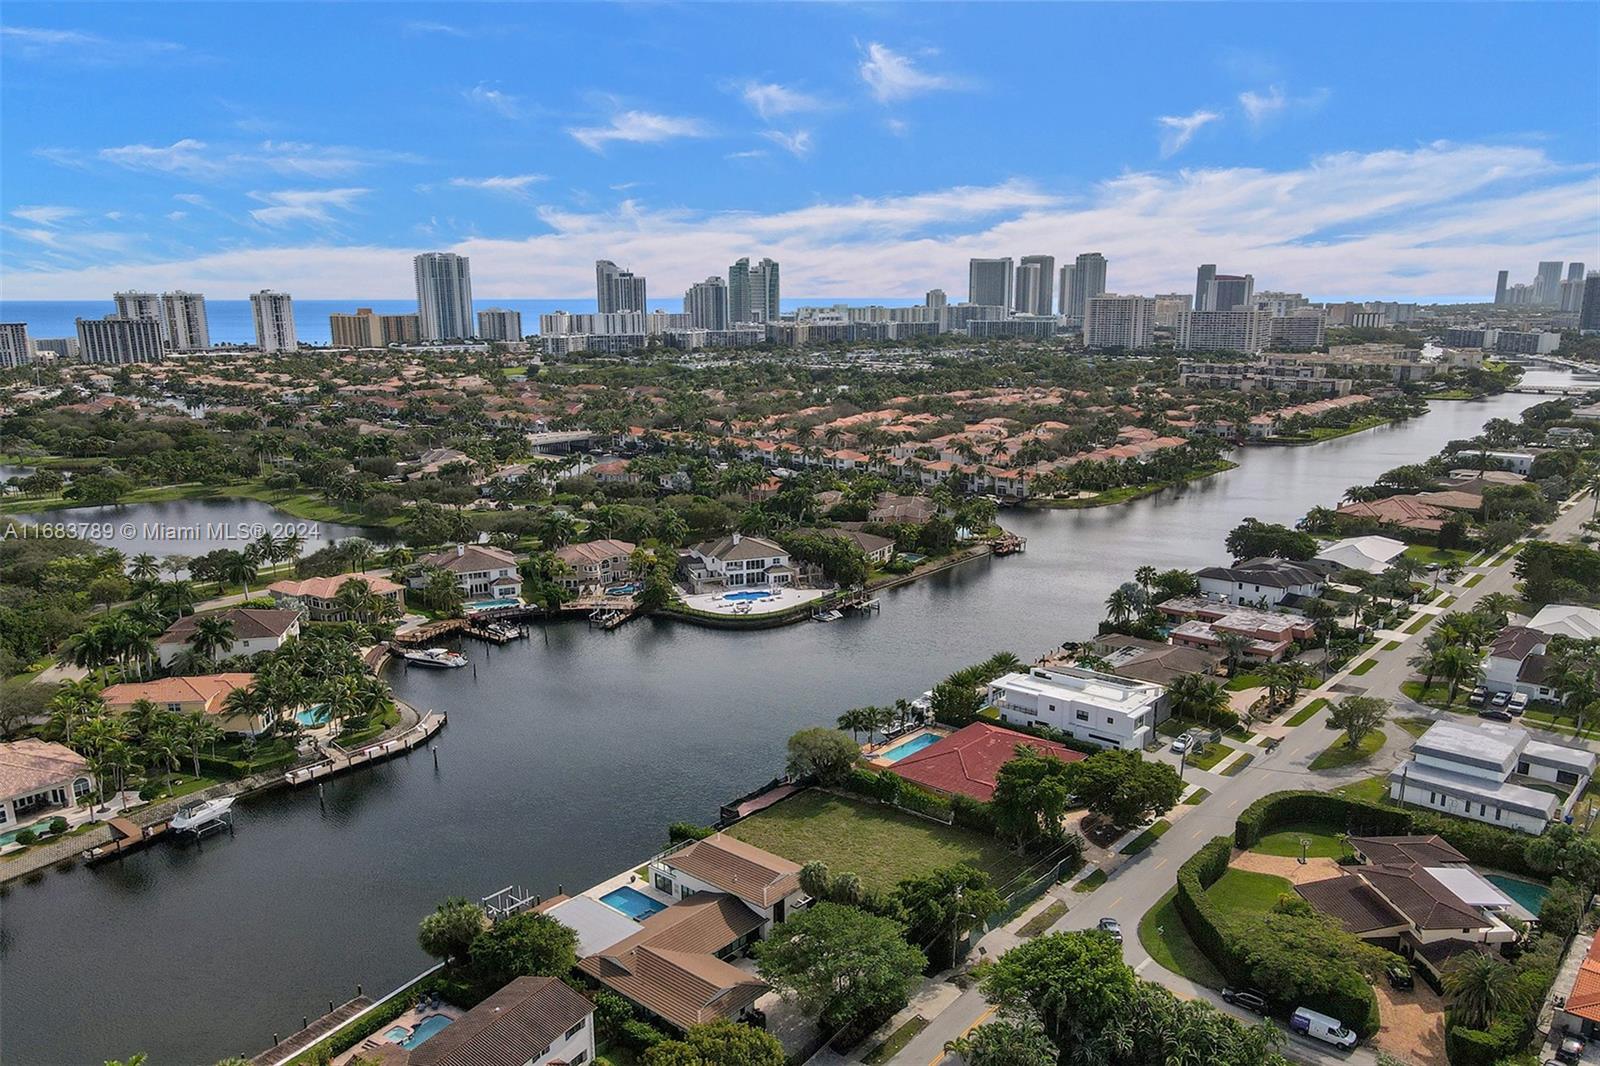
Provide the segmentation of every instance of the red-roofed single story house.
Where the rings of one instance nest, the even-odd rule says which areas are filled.
[[[1017,755],[1019,747],[1029,747],[1040,753],[1047,753],[1068,762],[1082,760],[1086,756],[1063,745],[981,722],[968,725],[949,736],[892,764],[888,769],[904,779],[929,790],[944,794],[961,794],[984,803],[992,799],[999,769]]]

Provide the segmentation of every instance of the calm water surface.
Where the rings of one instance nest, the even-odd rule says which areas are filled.
[[[720,803],[768,780],[781,766],[783,740],[797,727],[829,720],[845,707],[915,695],[954,669],[1006,648],[1026,657],[1092,633],[1107,593],[1138,565],[1195,567],[1224,558],[1223,537],[1244,515],[1288,523],[1390,467],[1431,455],[1447,440],[1472,435],[1488,417],[1512,417],[1539,397],[1506,396],[1483,403],[1439,403],[1425,418],[1308,448],[1247,450],[1237,470],[1133,504],[1089,512],[1007,511],[1002,521],[1029,539],[1025,555],[975,562],[883,596],[882,615],[744,635],[643,620],[606,635],[577,624],[553,625],[506,649],[467,644],[475,670],[391,672],[396,691],[419,707],[448,708],[452,720],[438,742],[439,767],[425,751],[327,784],[324,805],[313,791],[280,793],[239,805],[236,835],[185,848],[163,845],[115,865],[50,873],[11,888],[0,904],[0,1058],[19,1066],[75,1066],[148,1050],[152,1066],[207,1063],[228,1054],[252,1054],[363,985],[368,993],[394,988],[427,963],[414,940],[415,922],[444,895],[480,896],[513,882],[543,893],[581,888],[643,859],[662,844],[668,821],[712,821]]]

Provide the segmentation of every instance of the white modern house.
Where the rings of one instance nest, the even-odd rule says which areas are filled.
[[[1597,760],[1594,752],[1534,740],[1526,730],[1509,724],[1437,722],[1413,744],[1411,757],[1388,774],[1389,797],[1445,813],[1537,834],[1552,821],[1568,813],[1593,776]],[[1519,782],[1517,778],[1553,783],[1568,789],[1566,799],[1550,791]]]
[[[735,532],[718,540],[697,543],[686,550],[685,570],[692,588],[698,592],[703,585],[720,583],[730,588],[758,586],[783,586],[792,584],[797,575],[790,554],[776,542],[757,536],[747,536]]]
[[[1492,644],[1485,658],[1481,677],[1483,685],[1492,692],[1522,693],[1532,699],[1550,700],[1558,698],[1558,693],[1546,677],[1548,665],[1548,635],[1534,628],[1514,625],[1504,628]]]
[[[1230,603],[1241,606],[1258,606],[1264,599],[1266,607],[1292,609],[1316,597],[1325,585],[1324,575],[1318,570],[1303,564],[1275,558],[1256,558],[1230,566],[1207,567],[1195,572],[1202,593],[1210,597],[1226,599]]]
[[[1405,551],[1407,544],[1394,538],[1372,535],[1342,539],[1328,546],[1313,560],[1341,569],[1360,570],[1369,573],[1380,573]]]
[[[1050,726],[1078,740],[1109,748],[1139,750],[1154,742],[1156,726],[1170,715],[1164,686],[1076,667],[1046,669],[1038,666],[1027,671],[1007,674],[989,683],[988,700],[999,711],[1001,722]]]

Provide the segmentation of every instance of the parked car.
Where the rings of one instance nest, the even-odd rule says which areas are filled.
[[[1409,990],[1414,988],[1414,978],[1412,970],[1409,964],[1402,962],[1395,962],[1386,967],[1385,975],[1391,987],[1397,990]]]
[[[1573,1035],[1567,1035],[1561,1040],[1556,1052],[1556,1059],[1561,1062],[1568,1063],[1578,1063],[1581,1059],[1586,1047],[1586,1042],[1580,1037]]]
[[[1192,738],[1191,734],[1186,732],[1177,737],[1172,741],[1170,750],[1174,753],[1184,753],[1188,751],[1192,742]]]
[[[1519,692],[1512,695],[1507,705],[1507,709],[1513,716],[1519,716],[1524,713],[1529,703],[1529,697],[1524,693]]]
[[[1480,685],[1474,688],[1468,699],[1469,705],[1476,706],[1484,704],[1488,698],[1488,691],[1484,686]]]
[[[1299,1006],[1290,1017],[1290,1030],[1345,1049],[1353,1048],[1357,1042],[1357,1035],[1337,1019]]]
[[[1123,936],[1119,921],[1111,917],[1104,917],[1099,920],[1097,928],[1101,931],[1107,933],[1120,945],[1123,941]]]
[[[1224,988],[1221,994],[1224,1001],[1264,1016],[1268,1013],[1268,1004],[1264,995],[1254,990],[1237,990],[1230,988]]]
[[[1508,704],[1510,697],[1510,693],[1505,691],[1495,692],[1490,701],[1490,706],[1498,708],[1504,707]]]
[[[1479,717],[1496,721],[1505,722],[1509,722],[1513,720],[1513,715],[1508,711],[1503,708],[1490,707],[1479,712]]]

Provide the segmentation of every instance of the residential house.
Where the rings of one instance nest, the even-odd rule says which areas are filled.
[[[633,575],[631,558],[637,546],[633,543],[612,539],[603,539],[564,546],[555,551],[555,555],[569,570],[558,579],[564,587],[573,592],[583,592],[621,583]]]
[[[1574,949],[1583,953],[1574,973],[1572,982],[1565,994],[1557,996],[1553,1028],[1578,1035],[1587,1040],[1593,1039],[1600,1030],[1600,936],[1580,935]],[[1567,971],[1564,969],[1558,979],[1557,992]]]
[[[1600,610],[1576,605],[1550,604],[1540,609],[1528,623],[1528,627],[1550,636],[1561,635],[1583,640],[1600,638]]]
[[[744,1020],[768,987],[762,980],[728,962],[758,938],[765,920],[736,896],[701,891],[644,918],[637,933],[579,961],[578,969],[660,1020],[680,1030],[723,1019]]]
[[[944,795],[963,795],[984,803],[992,800],[1000,768],[1017,755],[1019,749],[1026,748],[1070,762],[1082,760],[1085,755],[1060,744],[982,722],[974,722],[929,746],[902,758],[887,767],[890,772],[925,789]]]
[[[1132,681],[1110,674],[1075,667],[1046,669],[1037,666],[1024,673],[1009,673],[989,683],[987,701],[999,710],[1001,721],[1033,726],[1043,725],[1060,730],[1074,739],[1109,748],[1139,750],[1154,742],[1156,726],[1171,715],[1164,686],[1147,682]]]
[[[796,535],[807,536],[832,536],[845,539],[861,550],[870,562],[880,564],[888,562],[895,554],[895,541],[889,538],[846,527],[839,528],[801,528],[794,531]]]
[[[85,758],[64,745],[29,738],[10,742],[0,742],[0,832],[23,828],[71,809],[94,793],[96,783]]]
[[[1523,693],[1531,699],[1554,699],[1558,695],[1547,677],[1548,663],[1548,635],[1533,628],[1513,625],[1505,627],[1495,639],[1485,658],[1481,678],[1485,687],[1493,692]]]
[[[760,934],[763,938],[806,900],[799,886],[800,865],[733,837],[719,833],[701,840],[689,841],[654,858],[649,866],[652,886],[669,897],[686,898],[696,893],[719,892],[735,896],[762,919]]]
[[[630,470],[630,460],[620,459],[595,464],[586,472],[602,484],[635,484],[641,480],[640,476]]]
[[[183,616],[156,639],[158,662],[167,667],[190,647],[197,624],[203,618],[222,618],[232,626],[233,642],[213,655],[218,659],[246,656],[276,650],[300,634],[301,616],[298,610],[275,608],[231,608],[220,611]]]
[[[261,734],[271,723],[261,715],[247,717],[228,713],[225,706],[228,696],[237,689],[248,689],[253,684],[254,673],[220,673],[208,675],[167,677],[146,682],[123,683],[109,686],[101,692],[101,699],[109,710],[126,714],[139,700],[146,700],[172,713],[185,715],[199,713],[212,718],[217,726],[226,732],[253,735]]]
[[[1326,579],[1321,569],[1316,566],[1263,556],[1228,566],[1208,567],[1194,572],[1202,593],[1214,598],[1219,597],[1237,605],[1292,609],[1302,607],[1321,593]]]
[[[1164,615],[1180,623],[1169,632],[1169,638],[1174,645],[1213,651],[1225,649],[1228,636],[1238,636],[1246,641],[1244,656],[1254,661],[1275,662],[1287,655],[1296,642],[1308,642],[1315,638],[1315,626],[1306,616],[1291,613],[1235,606],[1220,597],[1188,596],[1169,599],[1156,605]]]
[[[1593,776],[1597,760],[1594,752],[1534,740],[1526,730],[1509,724],[1438,721],[1413,744],[1411,757],[1388,773],[1389,797],[1457,816],[1487,822],[1537,835],[1553,820],[1569,812]],[[1533,781],[1557,785],[1566,790],[1564,795],[1533,785]]]
[[[1202,648],[1178,646],[1110,632],[1089,642],[1090,651],[1104,661],[1106,671],[1120,677],[1151,682],[1167,686],[1179,677],[1191,674],[1213,674],[1223,658],[1219,654]]]
[[[938,506],[930,497],[899,495],[886,493],[879,496],[868,513],[867,521],[872,523],[889,524],[898,523],[920,525],[925,524],[938,513]]]
[[[590,896],[583,895],[572,897],[562,894],[545,899],[533,907],[534,911],[545,914],[573,930],[578,938],[576,953],[579,958],[598,953],[639,932],[639,923],[616,909]]]
[[[1343,538],[1325,548],[1312,560],[1334,570],[1358,570],[1374,574],[1384,572],[1408,547],[1403,541],[1377,535]]]
[[[1446,509],[1424,502],[1412,495],[1397,495],[1376,500],[1350,503],[1338,507],[1337,514],[1344,516],[1375,521],[1380,524],[1421,533],[1438,533],[1452,513]]]
[[[692,589],[697,592],[704,586],[718,584],[731,588],[754,586],[785,586],[793,583],[797,574],[789,553],[776,542],[757,536],[747,536],[735,532],[722,538],[693,545],[683,555],[684,571]]]
[[[493,546],[457,544],[454,548],[424,557],[420,562],[423,566],[446,570],[455,576],[458,585],[468,600],[520,598],[522,584],[515,557],[511,552]],[[411,588],[424,588],[427,583],[426,573],[409,578],[408,583]]]
[[[404,587],[385,576],[346,573],[328,577],[315,577],[304,579],[286,579],[270,584],[268,591],[280,608],[301,611],[312,622],[343,622],[348,620],[346,611],[338,599],[339,590],[353,580],[365,581],[371,594],[394,604],[403,611],[404,607]]]
[[[515,979],[409,1051],[404,1066],[585,1066],[596,1059],[596,1039],[593,1003],[556,976],[523,976]]]

